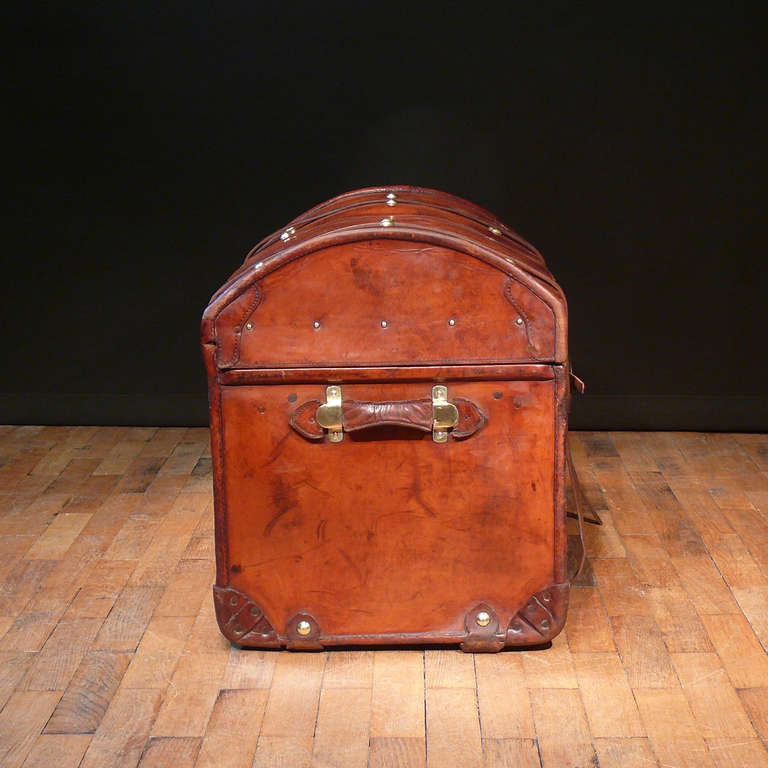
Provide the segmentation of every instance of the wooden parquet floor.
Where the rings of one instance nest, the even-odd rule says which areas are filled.
[[[768,767],[768,435],[667,433],[574,433],[570,439],[576,465],[588,496],[606,524],[587,527],[588,566],[575,587],[566,628],[549,650],[472,656],[453,650],[304,653],[245,651],[230,646],[216,627],[211,595],[214,570],[210,462],[206,429],[0,427],[0,766],[73,768],[306,766],[437,767],[471,766],[647,768],[654,766]]]

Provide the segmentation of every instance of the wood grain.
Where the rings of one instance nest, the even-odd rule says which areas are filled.
[[[205,732],[196,765],[200,768],[237,768],[251,765],[255,753],[267,699],[267,692],[262,690],[244,690],[222,690],[219,694]]]
[[[482,747],[480,725],[477,716],[477,702],[474,688],[426,688],[427,752],[427,768],[440,768],[447,765],[479,765],[482,761]]]
[[[717,655],[713,653],[673,653],[673,661],[691,710],[698,724],[698,729],[704,738],[732,737],[737,738],[751,738],[757,736],[730,681]]]
[[[45,728],[45,733],[56,734],[79,734],[93,733],[99,725],[122,679],[131,657],[128,653],[99,652],[95,651],[85,656],[65,693]]]
[[[407,737],[424,738],[425,730],[424,701],[424,653],[412,651],[380,651],[375,654],[374,663],[371,733],[372,737]]]
[[[731,768],[768,766],[768,574],[765,570],[768,491],[768,436],[629,433],[569,435],[587,494],[604,516],[605,526],[587,526],[588,580],[572,589],[566,627],[549,648],[472,656],[453,649],[337,650],[315,653],[244,650],[230,644],[219,632],[213,608],[213,523],[207,431],[178,429],[0,427],[0,575],[0,765],[102,768],[186,766],[370,766],[376,768],[476,765],[485,768],[571,766],[634,768],[662,765]]]
[[[425,742],[424,738],[411,737],[407,738],[387,737],[380,737],[370,739],[370,749],[369,768],[424,768],[426,764]]]
[[[9,768],[20,767],[33,746],[60,697],[60,692],[52,691],[17,691],[10,698],[0,713],[0,765]]]
[[[43,734],[38,738],[23,764],[23,768],[49,768],[54,765],[58,768],[78,768],[91,740],[91,736],[86,734],[69,734],[65,735],[55,734]]]
[[[661,764],[683,768],[702,768],[713,765],[707,746],[698,730],[684,695],[680,689],[648,689],[635,691],[635,697],[654,751]]]
[[[628,681],[626,673],[618,657],[612,653],[578,653],[573,656],[583,701],[593,738],[616,737],[629,738],[646,736]]]
[[[484,740],[535,738],[535,733],[531,709],[529,692],[520,654],[500,654],[498,655],[479,655],[475,657],[479,716]]]
[[[185,738],[161,737],[159,738],[151,738],[143,752],[139,764],[139,768],[167,768],[171,766],[175,768],[192,768],[196,763],[200,747],[201,738]]]
[[[561,768],[566,765],[575,768],[590,768],[597,763],[597,759],[578,690],[561,690],[539,689],[531,691],[533,712],[541,758],[542,768]]]
[[[127,765],[136,765],[146,744],[149,733],[162,701],[161,692],[153,690],[136,690],[120,689],[115,696],[92,740],[80,768],[122,768]]]

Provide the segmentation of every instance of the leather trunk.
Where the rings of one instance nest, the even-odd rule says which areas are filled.
[[[506,646],[544,644],[562,630],[567,608],[565,485],[569,370],[566,299],[537,250],[484,209],[445,193],[405,185],[352,191],[317,206],[259,244],[211,300],[202,317],[202,346],[208,377],[215,500],[217,574],[214,595],[219,626],[228,639],[242,646],[308,648],[347,645],[456,644],[469,651],[496,651]]]

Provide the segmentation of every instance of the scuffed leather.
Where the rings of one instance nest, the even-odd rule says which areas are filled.
[[[495,651],[506,645],[541,645],[561,630],[567,606],[566,438],[569,395],[566,300],[538,253],[491,215],[443,193],[406,187],[388,187],[352,192],[313,210],[263,242],[213,298],[202,321],[202,338],[210,402],[217,561],[216,616],[226,637],[242,646],[312,648],[353,645],[463,643],[465,650]],[[332,446],[314,420],[327,385],[343,384],[343,427],[364,430]],[[431,386],[444,382],[461,416],[447,447],[431,441]],[[484,628],[475,621],[481,608],[493,617]],[[363,431],[378,424],[403,424],[410,434],[387,427]],[[310,621],[312,632],[298,635],[298,620]]]
[[[386,425],[410,427],[427,432],[432,430],[432,402],[430,398],[412,401],[364,402],[349,401],[342,404],[343,423],[344,431],[350,432],[374,426]]]
[[[432,398],[423,398],[416,400],[380,402],[346,400],[342,402],[342,423],[344,432],[352,432],[378,426],[400,426],[417,429],[426,432],[432,432]],[[470,400],[460,397],[455,397],[450,399],[456,405],[459,415],[458,425],[448,432],[455,439],[464,439],[476,433],[486,422],[486,418],[482,411]],[[307,439],[318,440],[323,439],[325,432],[315,420],[315,414],[322,401],[314,398],[299,405],[291,415],[289,422],[292,428]]]

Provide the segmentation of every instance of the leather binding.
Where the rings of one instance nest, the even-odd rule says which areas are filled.
[[[565,624],[570,585],[585,561],[583,545],[568,558],[567,515],[595,522],[567,451],[567,422],[571,391],[583,391],[583,382],[572,374],[568,352],[568,317],[565,296],[538,250],[488,211],[452,195],[423,188],[395,185],[348,192],[317,206],[262,240],[214,295],[202,315],[201,338],[209,392],[216,540],[215,616],[224,635],[239,646],[304,650],[341,646],[456,644],[468,652],[496,652],[508,646],[545,646]],[[451,420],[440,421],[434,393],[442,388]],[[333,408],[335,422],[318,421],[318,408]],[[327,391],[337,392],[331,407]]]

